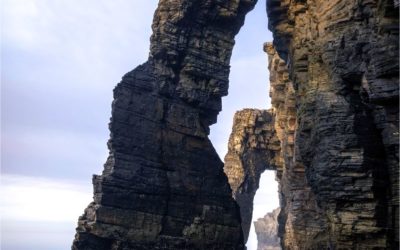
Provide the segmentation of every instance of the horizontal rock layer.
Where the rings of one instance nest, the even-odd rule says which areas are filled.
[[[234,43],[234,37],[244,22],[245,14],[253,8],[256,1],[250,0],[172,0],[161,0],[154,16],[150,55],[148,61],[125,75],[115,89],[110,126],[111,137],[108,143],[110,152],[102,174],[93,177],[94,200],[86,209],[84,215],[79,218],[78,226],[72,249],[126,249],[243,249],[243,239],[238,206],[231,196],[231,190],[223,170],[223,165],[208,138],[209,126],[214,123],[221,108],[221,96],[227,95],[230,57]]]
[[[234,125],[225,164],[225,169],[235,196],[241,208],[243,232],[248,233],[248,221],[251,216],[252,202],[258,183],[260,173],[267,168],[277,169],[281,210],[278,219],[281,242],[283,249],[399,249],[399,243],[399,157],[399,91],[399,43],[398,2],[385,0],[373,1],[365,0],[357,1],[345,0],[325,1],[311,0],[305,1],[267,0],[267,10],[269,18],[269,26],[274,36],[273,44],[267,43],[264,48],[269,57],[270,83],[270,93],[273,109],[267,112],[271,117],[264,122],[256,123],[254,119],[234,119],[240,126]],[[268,126],[268,133],[276,137],[272,144],[266,143],[262,148],[248,142],[248,138],[256,138],[255,131]],[[266,111],[253,111],[254,115]]]
[[[110,152],[102,174],[93,178],[94,200],[79,219],[72,249],[243,249],[243,235],[247,238],[251,218],[252,202],[263,169],[276,169],[281,207],[278,232],[283,249],[399,249],[399,179],[399,116],[398,1],[384,0],[306,0],[267,0],[269,27],[274,35],[274,43],[265,45],[269,58],[272,111],[245,110],[238,114],[230,142],[225,167],[234,196],[240,206],[240,211],[232,197],[228,181],[222,170],[223,165],[208,138],[209,126],[214,123],[221,108],[221,97],[227,94],[230,57],[236,35],[243,23],[245,14],[254,7],[256,0],[161,0],[154,17],[150,54],[147,62],[125,75],[115,89],[110,126],[111,136],[108,145]]]
[[[288,68],[285,62],[276,51],[271,42],[264,45],[264,51],[268,54],[269,62],[268,66],[270,74],[270,95],[273,108],[275,112],[275,121],[274,126],[280,145],[277,178],[279,185],[279,195],[281,208],[278,220],[279,224],[278,234],[283,239],[287,239],[288,245],[281,241],[283,249],[324,249],[324,246],[319,245],[317,236],[326,229],[326,218],[321,215],[321,210],[317,203],[315,196],[307,182],[304,166],[300,164],[296,164],[295,154],[298,149],[306,145],[295,145],[296,131],[298,120],[298,111],[296,107],[297,98],[293,83],[289,76]],[[309,245],[310,237],[312,242],[319,246],[313,246]]]
[[[284,146],[285,140],[281,141],[284,163],[280,186],[282,211],[279,217],[282,246],[287,249],[398,249],[399,175],[398,149],[399,133],[398,101],[399,77],[398,2],[386,0],[363,0],[359,1],[345,0],[324,1],[320,0],[297,1],[283,0],[267,0],[269,26],[274,36],[274,44],[283,65],[287,65],[288,75],[284,77],[282,86],[272,86],[275,79],[271,79],[273,105],[278,117],[282,109],[281,100],[285,99],[285,107],[293,106],[295,111],[288,113],[296,123],[287,125],[283,134],[287,139],[288,148]],[[268,47],[270,58],[277,57]],[[292,106],[287,100],[294,100]]]

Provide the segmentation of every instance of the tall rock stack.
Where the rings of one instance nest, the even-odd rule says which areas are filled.
[[[231,195],[231,190],[223,170],[223,165],[208,138],[209,126],[214,123],[221,108],[221,97],[227,94],[230,57],[234,43],[234,37],[243,24],[246,13],[254,7],[256,0],[161,0],[154,16],[150,55],[148,61],[125,75],[115,89],[110,126],[111,137],[108,143],[110,152],[102,174],[93,177],[94,199],[79,219],[73,249],[91,249],[95,250],[126,249],[243,249],[243,240],[239,210]]]
[[[279,55],[288,67],[289,77],[293,84],[296,108],[295,112],[296,120],[293,141],[293,155],[289,160],[287,178],[302,179],[301,171],[305,173],[305,179],[301,187],[291,186],[293,199],[297,196],[298,203],[288,203],[288,182],[281,180],[281,197],[282,211],[280,215],[280,234],[283,246],[290,249],[398,249],[399,245],[398,215],[399,211],[399,170],[398,153],[399,147],[398,112],[399,66],[398,49],[399,43],[398,2],[387,0],[335,0],[331,1],[313,0],[304,1],[276,0],[267,0],[267,10],[269,18],[269,26],[274,36],[274,45]],[[307,215],[301,211],[306,207],[311,212]],[[304,192],[300,190],[308,191],[303,199]]]

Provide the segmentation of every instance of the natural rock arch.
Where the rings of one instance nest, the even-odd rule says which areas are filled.
[[[398,134],[398,67],[398,2],[387,0],[362,1],[344,0],[327,1],[317,0],[300,1],[282,0],[266,0],[270,27],[274,35],[274,44],[265,45],[270,63],[273,111],[257,111],[255,117],[266,118],[265,149],[256,143],[255,152],[251,140],[244,139],[237,147],[256,155],[241,157],[243,172],[248,173],[247,159],[268,161],[267,166],[277,169],[280,186],[281,211],[279,217],[279,230],[282,246],[287,249],[378,248],[398,248],[398,196]],[[207,137],[210,125],[214,123],[221,108],[221,97],[227,94],[230,57],[234,43],[234,37],[243,24],[246,13],[252,9],[257,1],[247,0],[160,0],[154,19],[149,60],[124,76],[115,89],[109,143],[110,154],[101,176],[93,176],[94,200],[80,217],[73,249],[242,249],[244,245],[239,210],[232,197],[228,181],[222,170],[223,165]],[[247,197],[245,186],[231,178],[230,182],[236,197]],[[248,185],[256,188],[258,184],[257,176],[253,176]],[[228,153],[226,169],[230,169],[229,158]],[[248,223],[243,215],[245,228]],[[253,131],[257,131],[257,119]]]

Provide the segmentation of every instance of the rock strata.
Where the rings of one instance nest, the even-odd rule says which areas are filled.
[[[148,61],[126,74],[115,89],[110,126],[109,155],[102,174],[93,177],[94,199],[79,219],[72,249],[100,250],[119,249],[243,249],[251,223],[253,197],[259,185],[260,174],[266,169],[276,170],[279,186],[280,206],[278,234],[283,249],[399,249],[399,243],[399,22],[398,1],[388,0],[295,0],[267,0],[269,26],[274,36],[273,44],[266,44],[265,49],[269,58],[272,110],[243,110],[236,114],[224,167],[208,138],[209,126],[214,123],[221,108],[221,97],[227,94],[230,58],[235,36],[243,24],[246,13],[254,7],[256,0],[161,0],[154,16],[150,53]]]
[[[278,208],[267,214],[262,218],[257,219],[254,223],[254,225],[257,236],[258,245],[257,250],[281,250],[280,241],[278,237],[278,216],[281,208]]]
[[[243,249],[243,237],[238,206],[231,196],[231,190],[223,170],[223,165],[208,138],[209,126],[214,123],[221,108],[221,97],[227,94],[230,56],[234,43],[234,37],[244,22],[245,14],[254,7],[256,0],[232,0],[226,1],[204,0],[161,0],[154,16],[150,55],[147,62],[126,74],[114,90],[111,121],[109,126],[111,134],[108,144],[110,152],[102,174],[93,176],[94,199],[79,219],[72,248],[94,250],[127,249]]]
[[[268,55],[268,67],[270,74],[270,93],[271,101],[275,115],[275,122],[274,127],[280,142],[279,163],[279,169],[277,177],[279,185],[279,194],[281,209],[279,216],[279,228],[278,232],[280,237],[287,239],[288,245],[282,244],[285,249],[307,249],[312,247],[308,245],[310,237],[312,240],[315,244],[319,239],[313,237],[326,230],[326,219],[322,216],[313,192],[308,185],[304,167],[296,163],[295,153],[298,148],[306,145],[296,145],[295,142],[298,119],[296,103],[297,103],[297,98],[293,82],[290,77],[287,65],[277,52],[271,42],[264,45],[264,50]],[[323,246],[319,245],[317,249]]]
[[[279,216],[279,229],[282,245],[285,249],[399,249],[399,192],[399,164],[398,160],[399,142],[399,95],[399,16],[398,1],[383,0],[369,1],[338,0],[330,1],[310,0],[306,1],[276,0],[267,0],[269,27],[273,33],[276,53],[267,45],[270,60],[278,55],[287,67],[287,80],[279,89],[272,87],[272,100],[293,99],[293,112],[288,113],[288,118],[295,122],[280,132],[277,126],[277,133],[280,140],[284,163],[280,184],[280,193],[282,210]],[[282,112],[282,107],[274,105],[277,116]]]
[[[256,123],[249,119],[242,124],[243,132],[234,125],[225,164],[225,168],[234,196],[240,205],[243,221],[242,226],[246,236],[249,227],[247,221],[251,212],[252,201],[259,179],[259,172],[268,167],[277,170],[281,211],[278,217],[279,225],[278,232],[283,249],[399,249],[399,243],[399,91],[399,17],[398,2],[382,0],[376,1],[357,1],[345,0],[325,1],[311,0],[307,1],[267,0],[267,10],[269,18],[269,26],[274,36],[274,42],[266,44],[264,49],[268,54],[269,62],[272,110],[268,111],[270,118],[263,123]],[[268,133],[276,137],[271,145],[267,142],[262,149],[247,142],[246,136],[251,136],[259,127],[268,127]],[[246,155],[254,153],[257,147],[257,163]]]

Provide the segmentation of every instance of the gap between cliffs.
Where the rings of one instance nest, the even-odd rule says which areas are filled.
[[[267,68],[268,59],[266,54],[263,51],[263,44],[267,41],[272,41],[272,35],[268,28],[268,20],[264,1],[259,1],[253,10],[246,15],[245,23],[236,37],[231,59],[231,70],[229,78],[229,94],[222,99],[223,108],[218,117],[218,122],[210,127],[210,138],[221,159],[224,159],[228,149],[228,140],[232,129],[232,125],[234,114],[239,110],[250,107],[262,110],[267,109],[271,107],[271,101],[268,94],[269,88],[269,72]],[[258,197],[254,201],[254,210],[258,213],[253,215],[253,219],[249,219],[250,232],[246,231],[244,235],[249,234],[248,241],[245,235],[246,245],[248,250],[253,250],[257,249],[257,237],[252,220],[253,221],[264,217],[267,212],[272,212],[275,208],[279,207],[277,185],[273,171],[266,171],[260,181],[260,186],[258,193]],[[250,204],[248,208],[253,209]],[[264,194],[265,197],[260,197]]]

